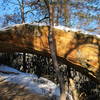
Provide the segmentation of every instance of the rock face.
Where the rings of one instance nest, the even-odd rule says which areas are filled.
[[[77,65],[79,66],[75,68],[77,69],[79,67],[84,68],[89,72],[87,73],[93,76],[98,79],[100,79],[100,63],[99,65],[100,59],[100,40],[98,37],[91,35],[87,35],[81,33],[83,32],[79,31],[67,30],[63,30],[55,28],[53,29],[54,33],[54,36],[56,44],[57,56],[61,57],[63,59],[67,59],[65,60],[72,63],[70,64]],[[32,53],[34,52],[39,53],[43,55],[50,54],[50,51],[48,43],[48,26],[40,26],[28,24],[20,24],[18,25],[17,25],[0,30],[0,52],[28,52]],[[82,68],[82,70],[80,69],[81,73],[83,70]]]
[[[0,100],[53,100],[49,97],[48,97],[37,94],[32,93],[27,90],[29,89],[27,89],[23,86],[16,84],[8,82],[3,81],[1,82],[0,83]]]

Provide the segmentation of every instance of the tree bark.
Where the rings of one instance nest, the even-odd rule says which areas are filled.
[[[53,4],[50,4],[49,7],[49,12],[50,18],[49,23],[50,21],[50,26],[48,32],[49,30],[48,38],[49,46],[51,54],[51,55],[53,62],[56,74],[56,76],[58,80],[60,88],[60,100],[66,100],[65,87],[63,86],[65,86],[63,78],[61,74],[57,59],[56,52],[56,45],[54,37],[53,28],[54,21],[53,20],[54,16],[53,18],[54,14],[54,8]]]
[[[21,21],[22,19],[21,23],[25,23],[25,18],[24,14],[25,16],[24,9],[24,0],[22,0],[20,3],[22,4],[20,5],[19,3],[20,8],[21,16]],[[27,68],[26,67],[26,53],[23,53],[23,70],[25,73]]]
[[[79,94],[75,86],[75,83],[73,79],[71,78],[69,78],[70,86],[72,92],[73,98],[75,100],[79,100]]]

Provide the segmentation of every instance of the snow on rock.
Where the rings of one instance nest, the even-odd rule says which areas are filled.
[[[49,26],[49,24],[45,23],[46,22],[42,23],[32,22],[34,23],[30,24],[31,25],[43,26]],[[27,22],[27,24],[28,24],[28,23]]]
[[[33,74],[25,73],[19,71],[13,68],[5,66],[6,65],[1,65],[0,68],[0,80],[5,79],[5,81],[19,84],[20,85],[24,85],[26,88],[27,89],[34,93],[36,93],[49,96],[54,96],[59,97],[60,95],[60,90],[58,86],[54,83],[51,81],[47,79],[42,77],[38,78],[37,75]],[[4,72],[15,72],[12,74],[7,74],[3,73]],[[69,100],[73,100],[70,94],[66,93],[71,99]],[[15,73],[20,73],[18,74],[13,74]],[[2,70],[2,73],[1,72]]]
[[[54,26],[54,28],[66,31],[66,32],[70,31],[77,32],[84,34],[93,35],[99,37],[100,37],[100,35],[99,34],[95,34],[92,32],[87,31],[80,29],[67,27],[66,26],[62,26],[58,25],[60,26]]]
[[[80,29],[76,28],[72,28],[60,25],[56,26],[55,24],[54,27],[54,28],[66,31],[66,32],[70,31],[77,32],[84,34],[92,35],[96,36],[100,38],[100,35],[99,34],[95,34],[92,32],[87,31]],[[5,27],[0,29],[0,31],[4,31],[7,30],[7,29],[15,26],[26,25],[26,24],[29,25],[44,26],[48,26],[50,25],[46,23],[42,23],[32,22],[34,23],[29,23],[17,24],[13,24],[15,25]]]
[[[58,26],[54,24],[54,28],[66,31],[66,32],[70,31],[77,32],[84,34],[96,35],[96,36],[100,37],[100,35],[99,34],[95,34],[91,32],[80,29],[76,28],[66,27],[68,26],[58,25]],[[32,25],[43,26],[49,26],[49,24],[43,23],[38,23],[34,22],[34,23],[28,25]],[[24,23],[27,24],[29,23]]]
[[[54,23],[54,28],[66,31],[66,32],[70,31],[82,33],[83,34],[94,35],[98,37],[100,37],[100,35],[99,34],[95,34],[92,32],[86,31],[81,29],[75,28],[71,28],[66,26],[60,25],[56,26]],[[31,24],[28,25],[32,25],[43,26],[49,26],[49,24],[43,23],[35,23],[35,22]],[[27,24],[29,23],[24,23]]]

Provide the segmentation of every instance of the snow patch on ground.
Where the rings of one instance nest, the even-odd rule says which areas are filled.
[[[54,83],[51,81],[47,79],[42,77],[38,78],[37,75],[26,73],[21,72],[13,68],[2,65],[0,67],[0,71],[9,72],[20,73],[18,74],[8,74],[0,73],[0,79],[5,79],[5,81],[7,81],[23,85],[28,89],[33,92],[36,93],[46,95],[52,95],[50,96],[54,95],[59,96],[60,95],[60,91],[58,86]]]
[[[1,65],[0,66],[0,71],[6,72],[10,72],[19,73],[20,75],[21,72],[13,68],[7,66]]]
[[[0,65],[0,71],[3,71],[1,72],[0,73],[0,81],[3,80],[7,81],[8,82],[16,83],[20,85],[24,85],[26,88],[27,89],[34,93],[45,95],[50,96],[55,96],[57,99],[60,95],[60,91],[59,86],[54,83],[51,81],[47,79],[42,77],[38,78],[37,75],[33,74],[25,73],[19,71],[15,69],[4,65]],[[66,92],[66,94],[69,98],[69,100],[73,100],[71,95],[70,94]],[[13,74],[6,74],[2,72],[13,72]],[[18,73],[19,74],[14,74],[14,73]]]

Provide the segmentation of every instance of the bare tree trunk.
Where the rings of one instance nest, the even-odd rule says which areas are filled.
[[[21,14],[22,23],[26,23],[25,22],[24,9],[24,0],[23,0],[20,2],[21,4],[20,6]],[[25,73],[26,69],[26,53],[23,53],[23,70]]]
[[[21,15],[22,23],[25,23],[25,19],[24,12],[24,0],[22,0],[21,7],[20,6],[21,10]]]
[[[79,96],[77,90],[75,86],[75,83],[73,79],[71,78],[69,78],[70,85],[73,97],[74,100],[79,100]]]
[[[50,5],[49,6],[49,11],[50,21],[49,19],[50,25],[48,37],[49,45],[51,53],[52,59],[54,64],[55,72],[56,70],[56,75],[58,79],[60,86],[60,100],[66,100],[65,88],[65,84],[64,83],[63,78],[59,69],[59,66],[57,61],[56,52],[56,46],[54,38],[53,29],[53,16],[54,12],[53,14],[53,8],[52,4]],[[51,2],[52,2],[52,1],[51,0]]]
[[[99,50],[98,55],[98,62],[99,68],[96,74],[97,77],[100,82],[100,43],[99,38],[97,42],[98,46],[98,52]]]

